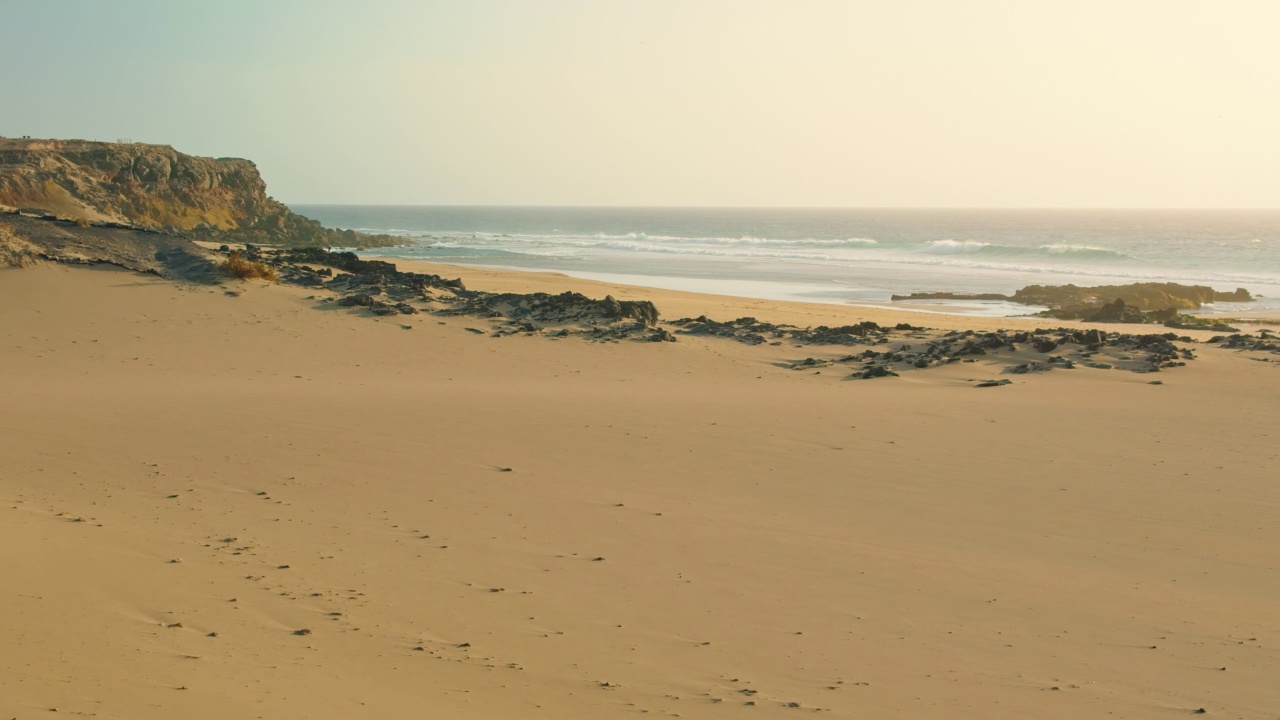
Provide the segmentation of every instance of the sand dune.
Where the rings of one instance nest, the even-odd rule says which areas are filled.
[[[1280,460],[1280,364],[1212,347],[1153,387],[1147,375],[1082,368],[1017,379],[1012,386],[975,390],[972,381],[999,373],[977,362],[866,382],[785,367],[815,350],[684,337],[675,344],[481,337],[464,331],[470,321],[421,315],[380,319],[313,303],[300,288],[235,283],[239,297],[123,271],[47,266],[0,273],[0,713],[5,718],[47,717],[50,710],[97,718],[601,718],[630,716],[980,718],[1182,717],[1204,707],[1210,717],[1273,718],[1280,707]],[[551,276],[466,270],[468,286],[494,290],[567,289],[655,301],[666,315],[755,316],[781,322],[898,321],[894,313],[620,288]],[[1035,326],[1037,322],[927,316],[932,327]]]

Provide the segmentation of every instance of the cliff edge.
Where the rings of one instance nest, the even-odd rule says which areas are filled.
[[[253,162],[244,159],[199,157],[183,154],[166,145],[64,140],[0,138],[0,205],[40,211],[79,221],[123,223],[195,239],[305,247],[376,247],[396,244],[395,237],[324,228],[318,222],[297,214],[266,194],[266,185]]]

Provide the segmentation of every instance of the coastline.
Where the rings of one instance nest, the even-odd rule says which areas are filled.
[[[839,373],[789,368],[803,356],[834,357],[847,349],[759,345],[689,335],[672,344],[473,334],[474,317],[380,316],[316,301],[308,288],[236,281],[205,288],[114,269],[48,264],[0,271],[0,386],[9,412],[0,441],[0,571],[11,592],[0,596],[0,709],[12,716],[68,712],[127,718],[272,716],[412,718],[427,710],[456,717],[629,718],[640,712],[707,718],[820,714],[923,718],[1179,716],[1203,707],[1216,716],[1262,716],[1280,700],[1269,678],[1279,662],[1280,530],[1274,523],[1275,364],[1219,347],[1159,376],[1093,369],[1059,370],[987,390],[972,383],[1000,372],[984,361],[853,383]],[[491,291],[573,291],[655,302],[665,317],[750,315],[803,326],[862,320],[919,322],[919,314],[631,288],[557,276],[407,264]],[[935,317],[939,329],[1036,328],[1044,319]]]
[[[1258,306],[1280,312],[1280,260],[1273,237],[1279,214],[1247,211],[1033,210],[670,208],[555,208],[411,206],[298,206],[329,225],[393,233],[405,244],[371,251],[373,257],[527,270],[558,271],[581,277],[680,290],[704,288],[716,293],[780,300],[845,303],[889,301],[891,296],[917,293],[1008,294],[1028,285],[1123,285],[1146,282],[1170,282],[1211,287],[1228,293],[1242,286],[1265,298]],[[1023,308],[986,305],[976,308],[954,307],[959,312],[1021,314]]]
[[[862,302],[858,303],[784,300],[663,288],[588,278],[560,272],[439,263],[396,258],[395,262],[402,270],[463,278],[470,287],[495,292],[540,292],[555,293],[571,290],[595,297],[612,294],[622,298],[655,301],[666,320],[708,314],[704,308],[709,305],[726,315],[722,320],[761,314],[761,319],[802,326],[849,324],[867,320],[886,325],[901,323],[922,323],[940,328],[960,330],[992,330],[1002,328],[1032,328],[1050,325],[1090,326],[1086,323],[1022,315],[987,315],[951,311],[951,306],[941,303],[913,303],[907,308],[900,302]],[[1255,313],[1240,313],[1241,317],[1280,321],[1280,310]],[[381,255],[360,254],[366,259],[384,259]]]

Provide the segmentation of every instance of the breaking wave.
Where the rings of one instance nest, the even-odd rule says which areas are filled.
[[[754,258],[768,258],[816,261],[884,261],[911,262],[912,256],[925,263],[925,258],[955,256],[1030,260],[1037,257],[1043,260],[1101,261],[1124,262],[1133,259],[1125,253],[1088,245],[1052,244],[1024,246],[1004,245],[982,241],[945,239],[921,243],[882,242],[873,238],[813,238],[783,239],[752,236],[730,237],[699,237],[656,235],[641,233],[577,235],[458,233],[415,233],[408,236],[422,245],[439,249],[485,249],[507,253],[547,256],[568,256],[578,252],[609,251],[677,255]]]
[[[1005,245],[973,240],[960,240],[944,239],[930,242],[922,248],[923,252],[942,255],[979,253],[989,255],[1031,255],[1068,256],[1078,259],[1087,259],[1092,258],[1113,260],[1122,259],[1132,259],[1128,254],[1094,246],[1063,244],[1049,244],[1030,247]]]

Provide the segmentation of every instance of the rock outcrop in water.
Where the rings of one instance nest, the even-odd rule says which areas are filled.
[[[1003,301],[1050,308],[1036,315],[1061,319],[1078,319],[1093,322],[1124,323],[1160,323],[1177,328],[1214,328],[1214,322],[1182,314],[1178,311],[1200,309],[1203,305],[1218,302],[1248,302],[1254,299],[1249,290],[1238,288],[1232,292],[1215,291],[1212,287],[1150,282],[1121,285],[1082,287],[1071,284],[1059,286],[1029,285],[1010,295],[989,293],[973,294],[930,292],[891,296],[892,301],[913,300],[960,300]]]
[[[1031,285],[1016,291],[1009,299],[1020,304],[1045,306],[1063,313],[1083,313],[1102,304],[1123,300],[1126,306],[1142,311],[1167,310],[1193,310],[1214,302],[1252,302],[1252,295],[1245,289],[1239,288],[1232,292],[1215,291],[1212,287],[1149,282],[1123,285],[1080,287],[1071,284],[1060,286]]]
[[[94,223],[119,223],[198,239],[292,246],[363,247],[394,245],[398,240],[387,235],[370,235],[324,228],[317,222],[297,214],[267,195],[265,183],[253,163],[244,159],[195,157],[178,152],[168,146],[130,143],[0,138],[0,205]]]
[[[1076,317],[1119,299],[1127,306],[1142,311],[1174,309],[1181,310],[1200,309],[1203,305],[1218,302],[1248,302],[1254,299],[1247,289],[1239,288],[1232,292],[1215,291],[1212,287],[1148,282],[1131,284],[1083,287],[1069,284],[1059,286],[1031,285],[1018,290],[1012,295],[992,293],[970,294],[943,292],[926,292],[892,296],[891,300],[1001,300],[1026,305],[1044,306],[1061,313],[1071,313]]]

